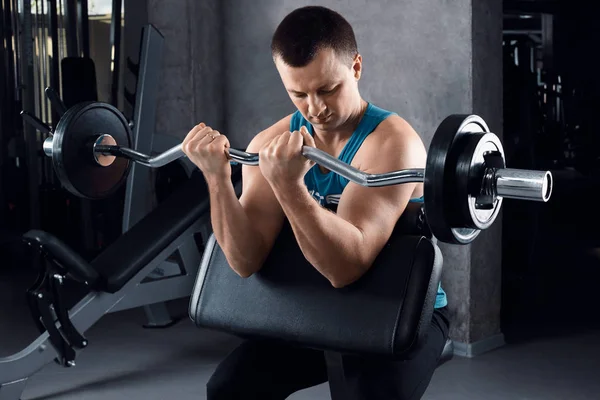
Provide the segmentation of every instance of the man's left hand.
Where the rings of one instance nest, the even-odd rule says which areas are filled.
[[[259,154],[259,166],[262,173],[265,178],[274,189],[294,185],[303,184],[303,177],[314,164],[314,163],[302,155],[302,146],[316,147],[314,140],[304,125],[299,131],[286,132],[274,137],[269,143],[262,148]]]

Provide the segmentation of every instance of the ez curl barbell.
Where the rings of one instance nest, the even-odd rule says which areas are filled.
[[[427,222],[435,238],[448,243],[467,244],[473,241],[481,231],[490,227],[498,215],[504,198],[530,201],[547,202],[551,196],[553,185],[552,174],[548,171],[527,170],[506,168],[503,146],[498,137],[490,131],[484,120],[480,116],[454,114],[444,119],[437,129],[429,148],[425,169],[407,169],[378,174],[368,174],[349,165],[316,148],[304,146],[301,152],[305,157],[359,185],[370,187],[377,187],[408,183],[424,183],[424,203]],[[37,118],[22,112],[23,117],[38,129],[51,134],[43,144],[44,153],[52,159],[54,169],[63,186],[74,195],[91,199],[105,198],[115,192],[126,180],[132,162],[152,168],[158,168],[185,156],[180,144],[160,154],[150,156],[131,149],[131,129],[123,114],[112,105],[100,102],[76,104],[63,113],[54,131]],[[230,148],[228,152],[232,161],[247,165],[258,165],[260,155]]]

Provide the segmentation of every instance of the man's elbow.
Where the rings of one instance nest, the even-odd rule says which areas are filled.
[[[341,289],[351,285],[357,281],[365,274],[369,267],[361,266],[357,266],[351,269],[346,269],[343,274],[338,274],[338,276],[332,276],[328,279],[331,285],[336,289]]]
[[[337,280],[331,279],[329,280],[333,288],[337,289],[341,289],[353,283],[355,281],[345,280]]]
[[[237,269],[233,269],[236,274],[242,278],[246,279],[247,278],[251,277],[254,273],[254,271],[250,271]]]
[[[251,262],[248,260],[244,260],[240,262],[229,262],[230,267],[236,274],[242,278],[248,278],[255,274],[255,273],[259,271],[262,266],[262,263]]]
[[[230,267],[237,275],[243,278],[248,278],[250,277],[261,269],[267,256],[263,255],[255,254],[253,256],[239,257],[235,255],[230,256],[226,254],[225,256]]]
[[[247,265],[240,267],[239,265],[234,268],[232,268],[236,274],[242,278],[248,278],[250,277],[260,270],[260,266],[251,265]]]

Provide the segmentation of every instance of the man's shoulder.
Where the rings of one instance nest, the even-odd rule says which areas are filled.
[[[411,143],[416,144],[423,143],[419,135],[409,122],[405,119],[397,114],[393,113],[383,120],[378,125],[369,136],[375,142],[379,143],[383,142],[391,144],[398,144],[402,143],[407,144]]]
[[[378,164],[388,157],[393,157],[406,159],[408,157],[414,159],[416,163],[420,164],[422,159],[424,160],[426,156],[426,150],[423,142],[420,136],[407,120],[396,114],[391,114],[380,123],[366,139],[360,149],[357,155],[361,164],[368,160],[366,167],[370,167],[372,163]]]

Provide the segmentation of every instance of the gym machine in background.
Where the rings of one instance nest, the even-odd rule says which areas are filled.
[[[533,203],[522,204],[506,203],[503,216],[502,329],[508,341],[516,341],[547,334],[567,325],[573,327],[600,323],[593,306],[595,289],[592,283],[600,279],[600,260],[591,256],[600,244],[600,232],[597,228],[600,215],[594,208],[586,208],[585,213],[566,213],[596,195],[600,181],[600,141],[597,111],[600,107],[600,76],[590,57],[600,38],[594,10],[585,4],[553,1],[504,1],[504,74],[504,139],[507,162],[518,168],[551,169],[560,190],[554,193],[552,203],[542,208]]]
[[[18,114],[21,109],[38,116],[50,126],[55,127],[64,109],[83,101],[106,101],[118,107],[125,100],[129,100],[133,108],[138,93],[124,90],[121,75],[130,73],[137,80],[140,66],[128,60],[128,69],[121,68],[123,11],[123,0],[113,0],[112,9],[95,9],[92,2],[88,11],[88,0],[0,0],[0,14],[3,44],[0,60],[3,70],[0,92],[0,125],[0,226],[6,235],[21,234],[31,228],[38,228],[53,232],[90,258],[121,234],[125,189],[114,198],[92,203],[70,195],[62,189],[51,166],[39,150],[39,145],[49,134],[24,123]],[[181,183],[182,170],[171,167],[156,173],[156,181],[164,198],[164,182],[174,182],[168,171],[172,171]],[[50,96],[63,99],[64,107],[56,101],[52,102]],[[45,93],[47,86],[57,91]]]
[[[0,61],[3,69],[0,106],[1,140],[0,164],[1,174],[0,193],[2,238],[9,238],[33,228],[42,229],[59,237],[86,259],[91,259],[129,229],[189,178],[192,170],[186,159],[155,171],[134,170],[123,188],[111,198],[93,202],[71,195],[63,189],[49,161],[40,150],[40,145],[50,134],[49,130],[23,123],[19,110],[38,116],[51,128],[55,127],[66,109],[82,101],[98,101],[100,96],[115,106],[125,98],[134,107],[131,118],[132,140],[147,153],[161,152],[175,145],[174,138],[154,133],[157,79],[159,75],[163,36],[150,25],[141,35],[140,60],[135,64],[128,59],[127,70],[121,67],[123,0],[113,0],[109,29],[103,32],[107,16],[94,14],[90,22],[87,0],[52,0],[33,2],[29,0],[0,0],[3,44]],[[148,326],[168,326],[172,321],[163,303],[147,307]],[[181,273],[178,262],[165,262],[154,270],[148,279],[163,279]],[[135,90],[119,95],[121,75],[127,73],[135,77]],[[109,82],[110,93],[99,92],[98,83]],[[10,250],[8,244],[2,243],[2,252]],[[35,260],[33,267],[36,271],[38,266]],[[98,47],[111,49],[105,52]]]
[[[76,226],[81,216],[76,210],[80,201],[66,197],[55,177],[51,167],[41,156],[37,145],[46,138],[45,134],[23,124],[18,110],[25,110],[38,115],[52,127],[59,121],[59,110],[53,109],[43,89],[52,87],[60,91],[64,79],[61,61],[70,56],[82,56],[79,47],[90,50],[83,39],[87,33],[87,2],[79,0],[50,0],[42,1],[20,0],[1,0],[3,46],[2,53],[3,83],[1,109],[2,118],[0,167],[2,179],[0,189],[0,220],[5,231],[22,233],[31,227],[50,229],[60,229],[66,224],[56,225],[56,219],[71,221],[70,227]],[[82,236],[75,228],[69,241],[75,243]]]
[[[190,296],[200,263],[203,246],[208,240],[210,233],[209,202],[202,174],[193,172],[193,166],[189,161],[181,160],[170,164],[165,176],[160,177],[160,169],[149,172],[142,168],[132,168],[123,183],[125,208],[119,236],[91,259],[84,258],[80,252],[51,233],[33,229],[24,234],[24,239],[36,253],[42,248],[45,261],[37,280],[27,293],[31,314],[40,334],[30,345],[12,356],[0,358],[0,400],[19,399],[30,377],[52,360],[65,367],[75,366],[77,352],[91,344],[85,337],[85,332],[107,313],[145,306],[149,327],[166,327],[177,321],[169,315],[165,302]],[[156,85],[148,83],[159,76],[163,37],[152,25],[143,28],[136,94],[137,98],[133,121],[127,121],[123,115],[122,121],[131,133],[127,138],[133,144],[137,143],[152,154],[163,152],[177,143],[177,139],[154,134],[154,123],[137,123],[137,121],[153,121],[156,110]],[[63,110],[62,121],[69,112],[60,99],[52,90],[47,90],[54,108]],[[52,130],[43,122],[23,115],[36,129],[49,135]],[[232,177],[237,193],[241,192],[241,169],[237,168]],[[158,185],[149,185],[147,179],[153,179]]]

